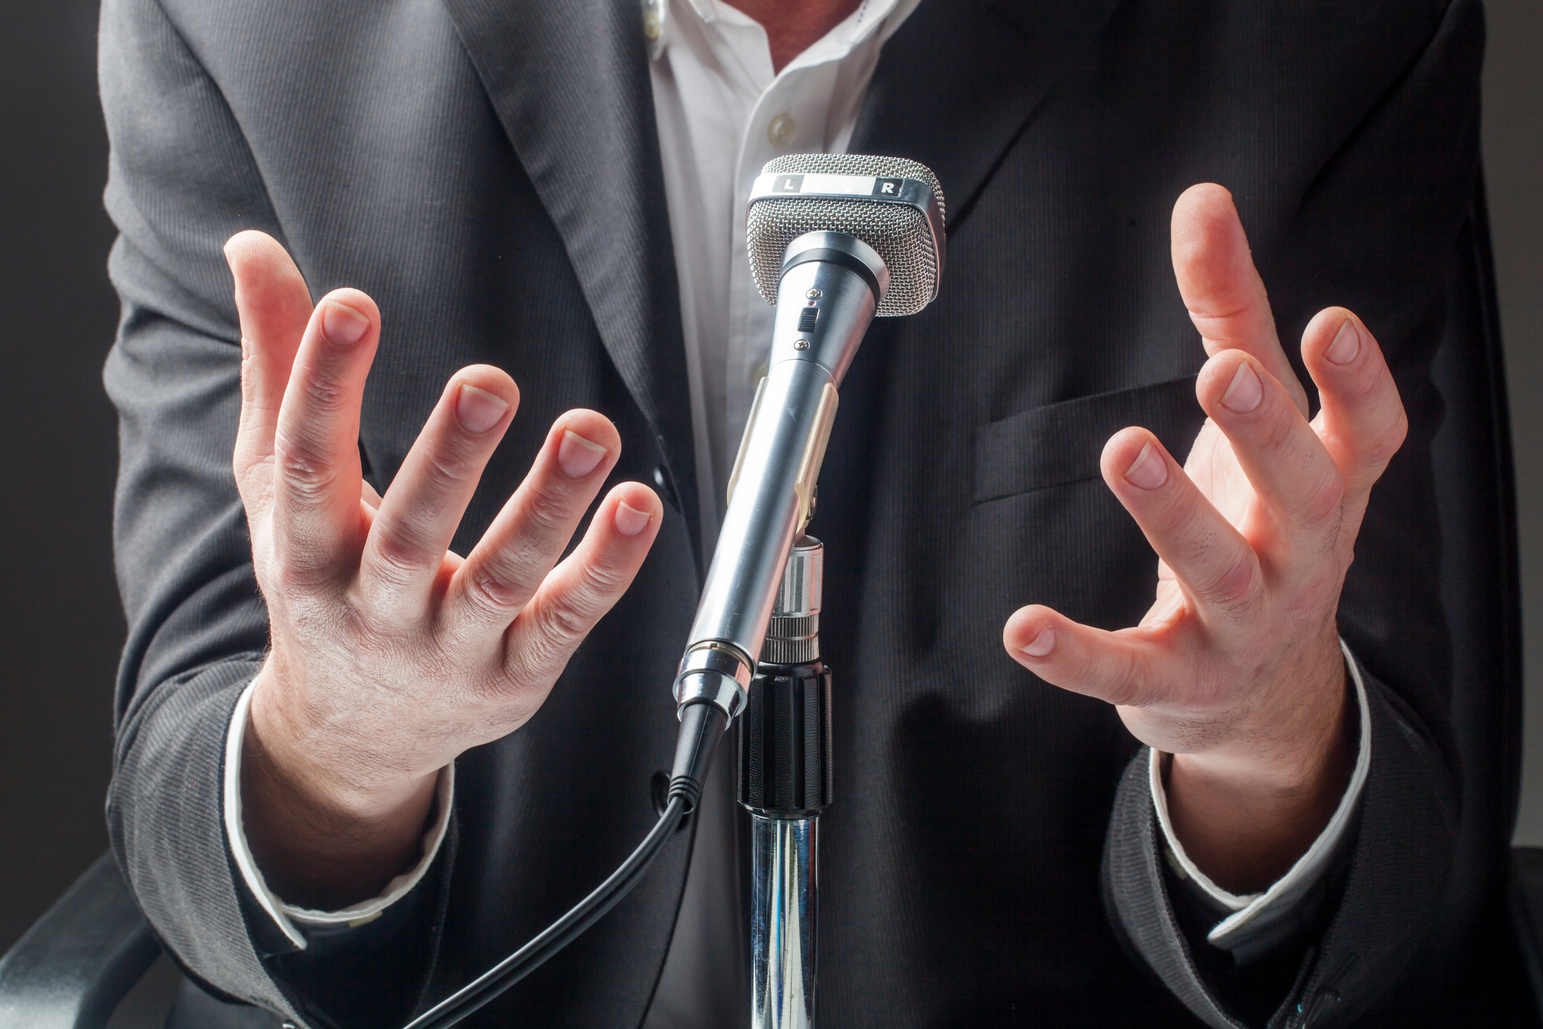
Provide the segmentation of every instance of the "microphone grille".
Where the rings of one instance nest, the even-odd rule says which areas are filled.
[[[849,233],[873,248],[884,260],[890,272],[890,284],[875,313],[881,317],[918,313],[935,297],[941,270],[939,259],[945,240],[935,240],[928,218],[914,207],[859,198],[839,199],[791,196],[755,200],[747,217],[747,243],[753,278],[760,293],[768,303],[775,304],[782,263],[789,244],[799,236],[820,230]],[[916,179],[929,184],[941,217],[944,213],[944,195],[936,176],[927,166],[909,159],[871,155],[809,153],[784,155],[766,164],[762,174],[839,174]]]

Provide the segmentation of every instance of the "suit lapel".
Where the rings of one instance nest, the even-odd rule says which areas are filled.
[[[443,0],[505,131],[565,245],[608,354],[656,434],[695,547],[700,537],[689,400],[675,273],[639,4],[610,0]]]
[[[854,132],[852,151],[899,156],[919,160],[935,170],[948,201],[948,231],[956,231],[1000,156],[1016,139],[1069,60],[1081,52],[1115,9],[1119,0],[1079,0],[1070,3],[1045,0],[924,0],[885,46]]]

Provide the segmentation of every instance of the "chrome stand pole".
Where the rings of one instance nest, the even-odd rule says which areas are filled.
[[[809,1029],[813,1026],[817,911],[817,818],[782,819],[752,814],[754,881],[752,903],[752,1029]]]
[[[738,756],[738,800],[752,816],[753,875],[751,920],[752,988],[752,1029],[813,1029],[815,1004],[817,919],[817,817],[830,799],[830,673],[819,659],[818,629],[824,545],[805,536],[793,545],[740,724]]]

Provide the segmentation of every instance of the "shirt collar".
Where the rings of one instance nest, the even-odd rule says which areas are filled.
[[[876,33],[883,32],[881,41],[894,32],[921,0],[863,0],[855,11],[791,62],[785,70],[838,60]],[[645,31],[649,38],[651,58],[657,59],[672,40],[672,24],[677,17],[693,17],[708,25],[719,23],[742,26],[755,24],[749,16],[721,0],[643,0]]]

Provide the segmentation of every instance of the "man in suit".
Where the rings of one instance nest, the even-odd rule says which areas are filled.
[[[669,763],[674,721],[667,691],[709,545],[756,325],[728,262],[740,169],[716,166],[726,144],[701,128],[743,117],[741,148],[833,149],[912,156],[936,170],[949,197],[950,262],[942,297],[922,316],[874,327],[847,379],[814,529],[829,545],[823,646],[836,673],[837,802],[825,818],[820,1011],[834,1025],[1338,1024],[1429,1015],[1452,990],[1433,970],[1469,947],[1475,911],[1446,903],[1447,874],[1458,838],[1429,447],[1439,416],[1428,364],[1467,298],[1481,27],[1472,2],[1282,10],[1201,5],[890,2],[537,4],[475,0],[269,7],[115,0],[104,5],[102,84],[114,149],[107,203],[121,231],[111,268],[126,309],[106,379],[124,418],[118,561],[132,629],[119,687],[119,752],[109,811],[115,849],[149,918],[182,966],[215,992],[315,1025],[398,1024],[527,940],[614,867],[651,823],[650,782]],[[627,903],[480,1016],[485,1024],[687,1026],[737,1018],[735,924],[733,833],[721,789]],[[767,61],[736,108],[732,60]],[[730,98],[704,107],[704,80]]]

